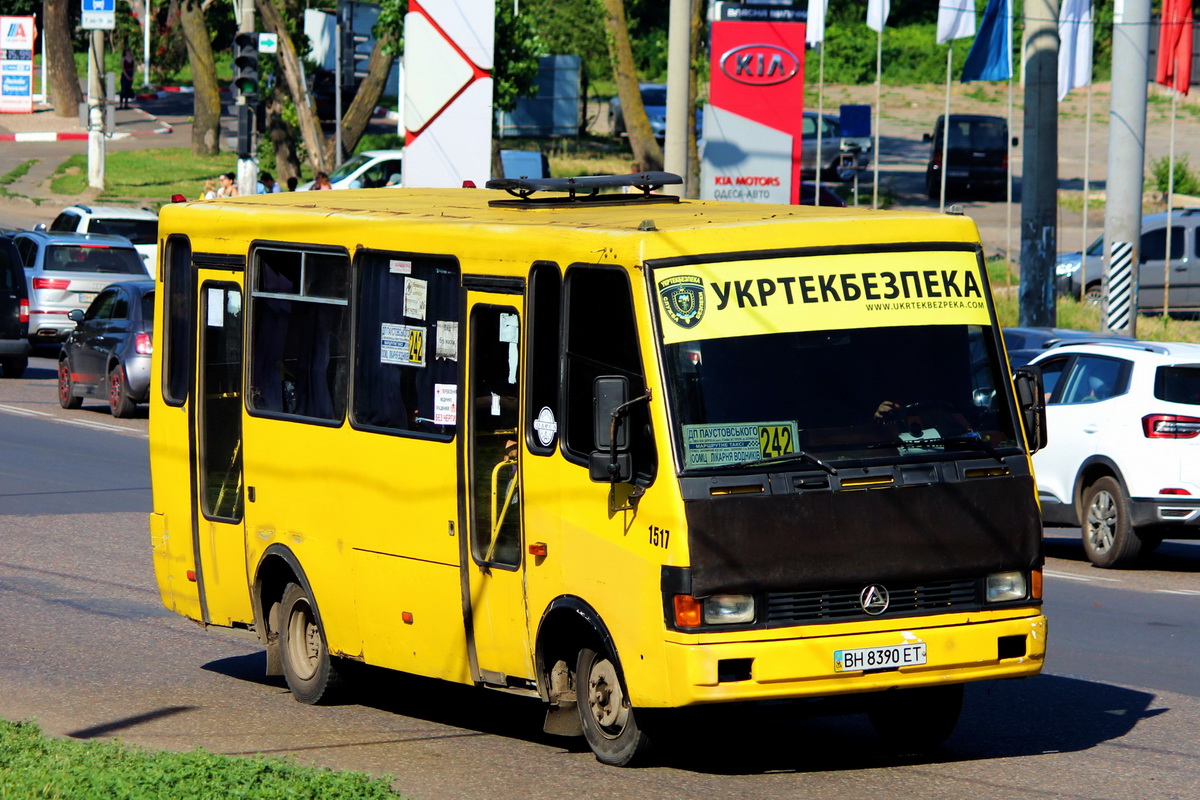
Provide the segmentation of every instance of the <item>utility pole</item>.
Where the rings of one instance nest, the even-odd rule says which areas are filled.
[[[690,47],[691,37],[689,0],[669,0],[667,112],[664,160],[664,170],[684,177],[683,185],[664,187],[663,191],[683,197],[688,197],[688,184],[691,179],[687,165],[688,124],[694,124],[694,116],[689,106]]]
[[[106,96],[104,88],[104,29],[93,29],[91,33],[88,62],[88,87],[87,110],[88,134],[88,186],[102,191],[105,187],[105,169],[106,149],[105,126]]]
[[[1054,270],[1057,252],[1057,68],[1059,43],[1057,28],[1059,0],[1026,0],[1024,10],[1026,31],[1024,44],[1025,70],[1024,154],[1022,180],[1019,322],[1023,326],[1054,326],[1056,317]]]
[[[1110,114],[1104,242],[1104,330],[1135,336],[1138,301],[1138,280],[1144,171],[1150,8],[1150,0],[1125,0],[1123,13],[1114,17],[1112,67],[1114,76],[1120,75],[1122,79],[1113,81]]]

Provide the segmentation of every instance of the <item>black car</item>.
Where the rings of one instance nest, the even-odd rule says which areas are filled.
[[[113,283],[100,292],[85,311],[74,309],[67,316],[77,324],[63,344],[58,365],[58,397],[60,405],[67,409],[79,409],[85,396],[105,399],[114,417],[132,416],[137,404],[148,401],[152,349],[155,284],[153,280]]]
[[[28,338],[29,304],[26,280],[21,258],[11,239],[0,235],[0,367],[4,377],[20,378],[27,368],[30,345]]]
[[[950,114],[949,141],[945,156],[948,163],[945,172],[947,196],[954,192],[982,192],[994,196],[1005,196],[1007,189],[1009,170],[1009,140],[1007,119],[997,116],[968,114]],[[942,175],[944,116],[939,116],[932,134],[924,134],[924,141],[932,144],[926,175],[926,193],[933,200],[940,198]],[[1014,147],[1019,143],[1016,136],[1010,141]]]

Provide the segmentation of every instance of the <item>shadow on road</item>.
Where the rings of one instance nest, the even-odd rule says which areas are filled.
[[[1124,571],[1154,571],[1166,573],[1200,573],[1200,542],[1174,541],[1164,541],[1154,552],[1142,555],[1135,563],[1126,569],[1105,569],[1095,568],[1098,576],[1117,575]],[[1067,529],[1069,533],[1046,534],[1044,540],[1044,551],[1046,556],[1087,565],[1088,560],[1084,552],[1078,529]]]
[[[885,755],[862,710],[862,695],[844,700],[705,707],[642,717],[657,734],[655,765],[707,774],[730,775],[770,772],[823,772],[877,768],[902,763],[946,763],[1087,750],[1127,734],[1143,719],[1170,711],[1166,708],[1151,708],[1152,694],[1091,681],[1046,675],[1026,680],[968,684],[963,714],[955,733],[939,752],[921,759]],[[544,707],[535,699],[518,697],[351,664],[346,676],[350,691],[345,701],[465,731],[541,743],[557,751],[587,752],[583,740],[550,736],[543,733]],[[209,662],[204,669],[274,689],[286,684],[281,679],[264,677],[265,654],[259,653]]]

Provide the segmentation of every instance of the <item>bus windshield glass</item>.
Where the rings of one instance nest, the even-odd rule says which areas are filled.
[[[668,393],[673,410],[674,438],[680,462],[687,471],[777,465],[789,468],[827,469],[898,457],[997,458],[1019,446],[998,349],[974,252],[937,252],[777,259],[656,269],[655,273]]]

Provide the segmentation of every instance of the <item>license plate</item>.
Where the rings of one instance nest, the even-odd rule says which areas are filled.
[[[899,668],[907,666],[922,665],[926,663],[926,644],[921,642],[898,645],[840,650],[836,650],[833,655],[835,672],[844,672]]]
[[[83,304],[88,305],[94,300],[98,293],[88,293],[80,292],[78,295],[78,301]]]

